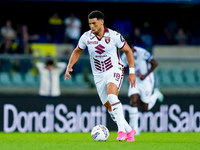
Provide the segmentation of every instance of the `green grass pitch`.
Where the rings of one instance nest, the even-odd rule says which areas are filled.
[[[122,142],[116,141],[117,132],[110,132],[110,138],[105,142],[99,142],[93,141],[89,133],[56,133],[58,132],[50,133],[20,133],[16,132],[12,133],[8,133],[0,132],[0,150],[200,150],[200,133],[169,133],[171,132],[161,133],[144,132],[139,136],[135,136],[135,142],[128,142],[126,141]]]

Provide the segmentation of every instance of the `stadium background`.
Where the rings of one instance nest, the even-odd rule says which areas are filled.
[[[152,44],[148,49],[154,54],[160,65],[156,70],[156,86],[160,88],[166,98],[163,104],[157,103],[155,107],[150,112],[141,114],[141,118],[143,125],[140,127],[142,131],[150,131],[163,132],[167,131],[176,132],[184,132],[191,131],[200,132],[200,112],[199,108],[200,90],[200,50],[199,43],[192,42],[186,45],[167,44],[163,42],[163,28],[167,20],[176,20],[179,25],[186,29],[190,29],[191,33],[195,33],[193,24],[200,21],[199,11],[200,7],[200,2],[196,0],[186,1],[182,0],[178,1],[159,1],[155,0],[129,1],[83,1],[46,1],[0,1],[1,10],[0,8],[1,17],[0,26],[4,25],[6,19],[11,19],[15,28],[19,22],[28,24],[30,34],[37,34],[45,36],[48,19],[54,12],[58,12],[63,19],[73,12],[82,20],[82,33],[89,29],[87,20],[87,16],[90,11],[97,9],[103,11],[106,17],[106,26],[112,28],[112,22],[117,19],[130,19],[134,27],[138,26],[142,28],[145,22],[149,23],[153,40]],[[0,71],[0,131],[11,132],[15,131],[26,132],[34,131],[47,132],[57,131],[60,132],[69,132],[80,131],[87,132],[97,123],[106,124],[110,130],[116,130],[116,125],[111,121],[110,117],[102,107],[92,82],[91,75],[88,71],[89,66],[88,61],[88,56],[85,54],[77,65],[75,80],[69,81],[64,81],[62,76],[60,81],[62,94],[61,97],[56,100],[43,99],[38,96],[39,82],[38,76],[34,69],[31,68],[32,76],[26,80],[25,75],[11,68],[11,72]],[[45,56],[50,54],[57,60],[68,61],[69,55],[63,56],[59,54],[58,50],[62,49],[60,44],[46,43],[37,41],[37,43],[31,43],[33,51],[33,56],[27,55],[0,55],[0,59],[5,59],[10,61],[17,60],[27,60],[32,62],[46,59]],[[126,75],[120,94],[120,98],[124,104],[124,108],[128,108],[127,88],[128,84],[126,80]],[[89,118],[93,115],[97,118],[91,123]],[[41,50],[42,55],[38,56],[37,52],[33,48]],[[67,122],[71,126],[65,127],[62,124]],[[36,120],[39,121],[40,127],[35,125]],[[35,114],[39,119],[30,118]],[[128,120],[128,112],[126,109],[125,114]],[[167,121],[162,120],[161,117],[165,117]],[[26,123],[32,120],[32,125]],[[69,43],[63,46],[70,47]]]

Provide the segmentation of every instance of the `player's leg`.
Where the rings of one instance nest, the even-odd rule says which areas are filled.
[[[123,112],[121,104],[120,106],[121,102],[118,99],[117,94],[118,96],[118,89],[117,87],[113,82],[109,88],[106,87],[110,84],[107,84],[107,77],[109,76],[106,76],[103,80],[99,78],[94,77],[94,79],[98,94],[102,103],[107,109],[113,121],[116,123],[118,127],[118,131],[123,130],[125,133],[124,124],[123,118],[122,120],[121,118],[123,117],[117,117],[120,115],[116,115],[116,110],[117,112],[121,111],[122,112],[121,114],[123,115]],[[112,106],[112,104],[116,104],[114,103],[119,103],[119,104]],[[116,108],[119,107],[118,111],[117,109],[113,111],[114,108]],[[110,96],[107,95],[108,92]],[[126,139],[126,135],[125,138],[123,139]],[[111,90],[106,90],[109,89]],[[119,125],[122,124],[123,124],[123,125]]]
[[[136,85],[135,87],[131,87],[131,85],[129,85],[129,87],[128,94],[130,107],[129,112],[129,123],[132,128],[133,126],[133,130],[134,128],[136,132],[136,135],[139,135],[140,133],[138,129],[138,120],[139,116],[138,103],[140,99],[139,90],[138,91],[139,85],[139,84],[136,79]]]
[[[116,119],[112,110],[112,107],[109,101],[107,101],[104,105],[107,109],[109,114],[110,114],[112,120],[116,123],[117,123],[116,120]]]
[[[141,112],[145,112],[148,111],[148,103],[146,103],[141,100],[140,103],[140,110]]]
[[[150,103],[154,104],[152,103],[156,104],[155,103],[154,99],[151,99],[152,94],[154,85],[154,82],[150,80],[144,80],[144,81],[140,83],[139,87],[140,95],[141,102],[140,103],[140,108],[142,112],[148,111],[148,104]]]
[[[135,129],[134,131],[125,119],[124,117],[124,127],[126,131],[128,136],[127,136],[123,133],[121,133],[127,137],[127,141],[134,141]],[[116,117],[115,116],[115,112],[114,111],[110,111],[111,106],[112,107],[109,101],[107,101],[104,105],[108,110],[109,113],[113,121],[117,124]],[[129,136],[129,140],[128,138]]]
[[[101,101],[103,105],[107,108],[108,112],[110,115],[113,121],[116,122],[116,120],[114,114],[113,114],[110,102],[108,101],[107,94],[107,80],[105,77],[103,81],[102,78],[100,78],[94,77],[95,84],[96,86],[97,92]]]
[[[134,141],[134,138],[135,130],[134,130],[130,127],[128,123],[125,119],[124,117],[122,105],[117,95],[118,95],[118,89],[117,85],[111,82],[109,82],[107,88],[108,99],[111,105],[112,111],[113,112],[108,112],[113,115],[116,121],[118,128],[118,135],[117,140],[122,141],[127,139],[127,141]]]
[[[115,117],[118,128],[118,133],[119,135],[117,139],[120,140],[126,140],[126,133],[124,125],[124,118],[122,106],[121,102],[119,100],[117,94],[118,96],[118,90],[117,85],[111,82],[109,82],[107,86],[107,90],[108,100],[110,103],[111,104],[111,108],[112,112],[111,111],[110,114],[112,113],[114,116]]]
[[[152,109],[155,104],[157,100],[157,99],[161,99],[158,101],[162,102],[164,98],[161,92],[154,92],[154,94],[150,96],[149,100],[142,100],[140,103],[141,107],[140,107],[142,112],[148,111],[148,110]]]
[[[158,102],[163,102],[164,98],[163,94],[162,94],[158,88],[155,88],[154,91],[155,92],[151,95],[150,100],[148,104],[148,110],[152,109],[158,99],[160,101]]]
[[[138,104],[140,98],[139,94],[133,94],[129,97],[130,99],[129,103],[131,107],[130,106],[129,113],[129,123],[132,128],[136,131],[136,135],[139,135],[140,133],[139,129],[138,128],[138,121],[139,117]]]

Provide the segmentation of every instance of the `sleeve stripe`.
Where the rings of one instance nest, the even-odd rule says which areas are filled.
[[[151,60],[153,57],[151,54],[147,60],[150,61],[151,61]]]
[[[78,44],[78,47],[79,49],[83,50],[85,49],[80,48]]]
[[[123,45],[120,49],[121,49],[125,46],[126,42],[126,40]]]

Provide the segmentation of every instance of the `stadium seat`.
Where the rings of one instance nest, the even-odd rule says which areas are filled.
[[[197,84],[200,85],[200,68],[197,68],[196,72]]]
[[[170,77],[169,70],[165,68],[160,68],[162,69],[159,69],[158,73],[160,77],[160,85],[163,86],[173,86],[172,82]]]
[[[194,73],[192,69],[191,68],[187,68],[183,70],[183,72],[185,79],[185,84],[191,86],[195,86],[196,84]]]
[[[11,82],[9,73],[5,72],[1,72],[3,73],[0,73],[0,85],[9,86],[13,85],[12,84],[12,82]]]
[[[24,77],[24,81],[26,85],[30,85],[33,86],[38,85],[38,81],[37,83],[36,78],[32,73],[28,72],[27,72]]]
[[[82,73],[77,73],[75,76],[75,84],[79,86],[83,86],[84,87],[89,85],[89,83],[84,80],[83,75]]]
[[[171,68],[171,73],[173,81],[173,84],[176,86],[184,86],[183,76],[179,68],[173,68],[172,70]]]
[[[23,86],[25,85],[22,77],[22,74],[18,72],[17,72],[15,73],[14,73],[10,76],[12,76],[12,82],[14,85]]]
[[[64,74],[60,76],[60,85],[63,86],[69,86],[70,87],[74,85],[73,79],[72,78],[68,80],[64,80],[65,76],[64,78]]]
[[[154,72],[154,76],[155,86],[158,87],[159,87],[161,83],[160,84],[161,80],[160,82],[161,79],[159,78],[161,78],[158,70],[156,69]]]
[[[90,81],[94,83],[94,77],[92,73],[90,73],[89,76]]]
[[[88,72],[84,72],[83,75],[83,81],[91,87],[94,87],[94,78],[92,73]]]

